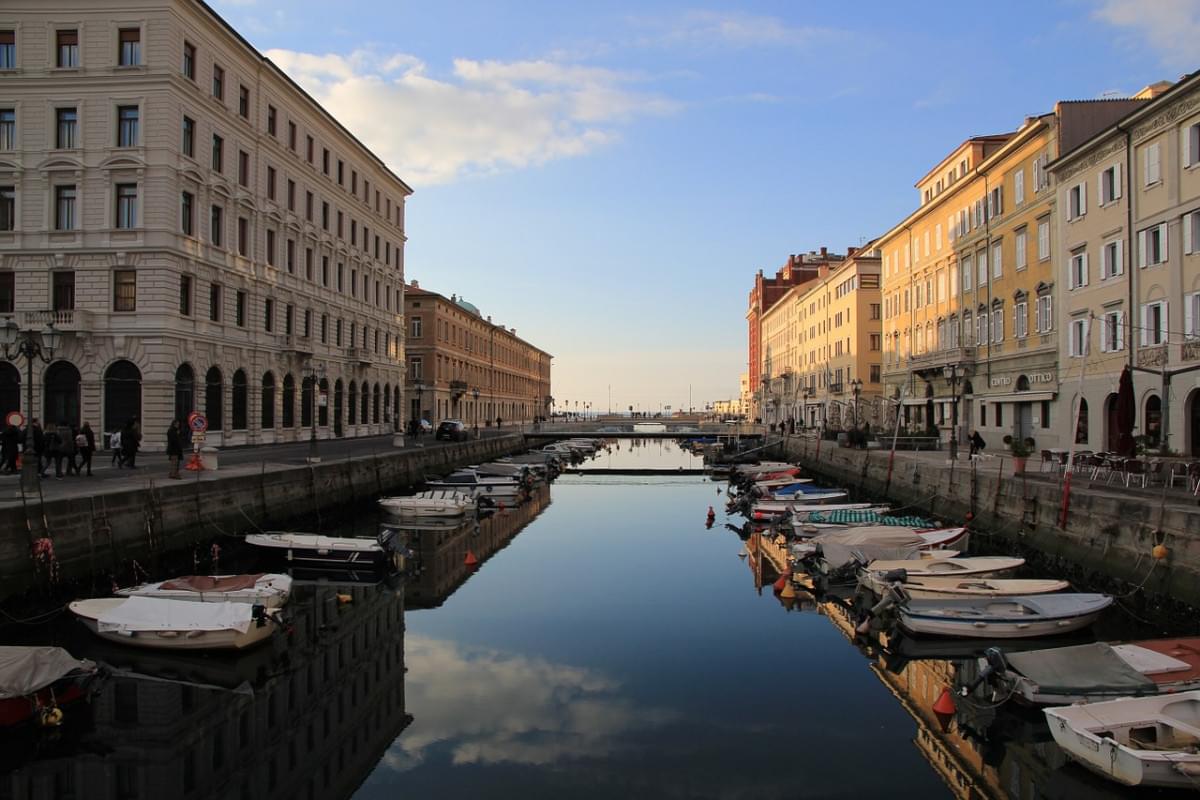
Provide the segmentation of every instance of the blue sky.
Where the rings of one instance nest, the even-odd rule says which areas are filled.
[[[556,399],[617,408],[695,405],[733,396],[746,361],[745,306],[755,270],[773,273],[793,254],[826,246],[840,251],[881,234],[916,206],[915,180],[967,136],[1008,130],[1057,101],[1123,93],[1200,68],[1200,0],[1072,0],[994,4],[747,2],[715,5],[669,2],[421,2],[370,0],[321,0],[214,0],[213,5],[236,28],[300,82],[416,189],[407,210],[406,276],[437,292],[461,295],[553,356]]]

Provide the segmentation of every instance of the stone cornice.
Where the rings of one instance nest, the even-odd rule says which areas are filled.
[[[1051,168],[1060,183],[1064,182],[1081,173],[1089,170],[1106,160],[1112,155],[1125,149],[1124,137],[1114,136],[1109,142],[1070,162],[1068,166]]]
[[[1163,129],[1173,124],[1180,118],[1200,106],[1200,89],[1195,89],[1184,97],[1174,101],[1152,116],[1134,127],[1133,136],[1135,140],[1143,139],[1159,132]]]

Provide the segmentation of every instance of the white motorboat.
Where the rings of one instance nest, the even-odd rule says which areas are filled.
[[[459,517],[475,512],[477,504],[473,496],[455,491],[443,489],[437,489],[410,496],[399,496],[379,499],[379,505],[391,514],[403,517],[417,516],[422,517]]]
[[[385,535],[377,539],[353,537],[332,537],[319,534],[292,532],[268,532],[246,535],[245,542],[249,545],[261,548],[278,555],[290,565],[324,568],[381,569],[393,566],[397,557],[390,546],[392,535]]]
[[[427,481],[427,486],[434,489],[450,490],[469,494],[477,498],[489,498],[495,502],[513,503],[526,489],[527,481],[509,476],[482,476],[472,469],[462,469],[454,472],[440,480]]]
[[[1055,741],[1071,759],[1109,779],[1128,786],[1175,787],[1195,790],[1200,780],[1200,690],[1150,697],[1128,698],[1063,707],[1045,708],[1044,713]]]
[[[204,576],[182,576],[165,581],[143,584],[116,590],[114,594],[123,597],[140,596],[154,598],[208,603],[237,602],[261,605],[267,608],[278,608],[285,605],[290,595],[293,578],[284,574],[271,573],[265,574],[253,574]]]
[[[1110,596],[1100,594],[1063,593],[1019,597],[916,600],[903,600],[898,606],[900,627],[909,634],[976,638],[1025,638],[1055,635],[1081,630],[1092,624],[1113,601]]]
[[[881,595],[895,582],[928,577],[981,578],[997,577],[1013,571],[1025,564],[1024,559],[1018,558],[987,556],[949,559],[894,560],[876,560],[870,562],[868,568],[862,570],[859,579],[860,584]]]
[[[846,497],[848,493],[843,490],[824,490],[805,493],[797,497],[782,499],[764,499],[754,501],[751,507],[751,512],[773,512],[777,513],[788,512],[793,512],[797,506],[816,506]]]
[[[799,471],[792,463],[776,461],[768,461],[755,464],[748,464],[734,465],[731,469],[731,474],[735,479],[756,481],[756,476],[779,472],[795,470],[797,475]]]
[[[472,467],[480,476],[489,477],[507,477],[522,478],[530,474],[536,479],[544,478],[547,470],[544,464],[517,463],[506,459],[501,459]]]
[[[795,516],[818,510],[824,511],[833,510],[874,510],[883,511],[887,510],[887,506],[881,506],[868,503],[819,504],[794,503],[785,511],[752,511],[749,516],[755,520],[767,520],[782,517],[788,514]]]
[[[771,490],[776,487],[793,485],[794,484],[807,484],[812,482],[812,478],[805,478],[793,476],[785,476],[787,477],[773,478],[753,481],[752,488],[757,487],[766,490]]]
[[[1070,589],[1070,583],[1061,580],[988,578],[926,576],[908,578],[902,582],[905,593],[913,599],[998,598],[1056,593]],[[879,583],[873,583],[869,585],[873,589]]]
[[[179,650],[244,649],[265,641],[274,631],[273,617],[278,611],[243,602],[199,603],[183,600],[132,596],[83,600],[71,602],[68,607],[89,629],[104,639],[138,647]]]
[[[881,559],[928,559],[928,551],[936,551],[962,538],[964,529],[950,529],[945,532],[919,532],[891,526],[864,526],[823,532],[806,541],[792,544],[788,552],[793,560],[808,562],[824,574],[829,575]]]

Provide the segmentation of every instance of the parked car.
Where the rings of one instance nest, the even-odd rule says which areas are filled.
[[[433,427],[430,421],[424,419],[420,419],[419,422],[420,433],[429,433],[433,431]]]
[[[435,434],[435,440],[460,441],[467,441],[470,437],[470,433],[466,425],[460,420],[445,420],[440,423]]]

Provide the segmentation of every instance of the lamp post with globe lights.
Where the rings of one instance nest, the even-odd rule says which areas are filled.
[[[38,491],[39,465],[33,451],[33,442],[31,432],[33,413],[33,365],[36,360],[49,364],[60,342],[61,332],[55,329],[52,323],[48,323],[40,332],[33,329],[21,330],[11,318],[0,326],[0,342],[5,360],[14,361],[19,357],[26,358],[26,413],[30,417],[25,420],[26,430],[25,445],[23,454],[20,485],[23,493],[33,494]]]

